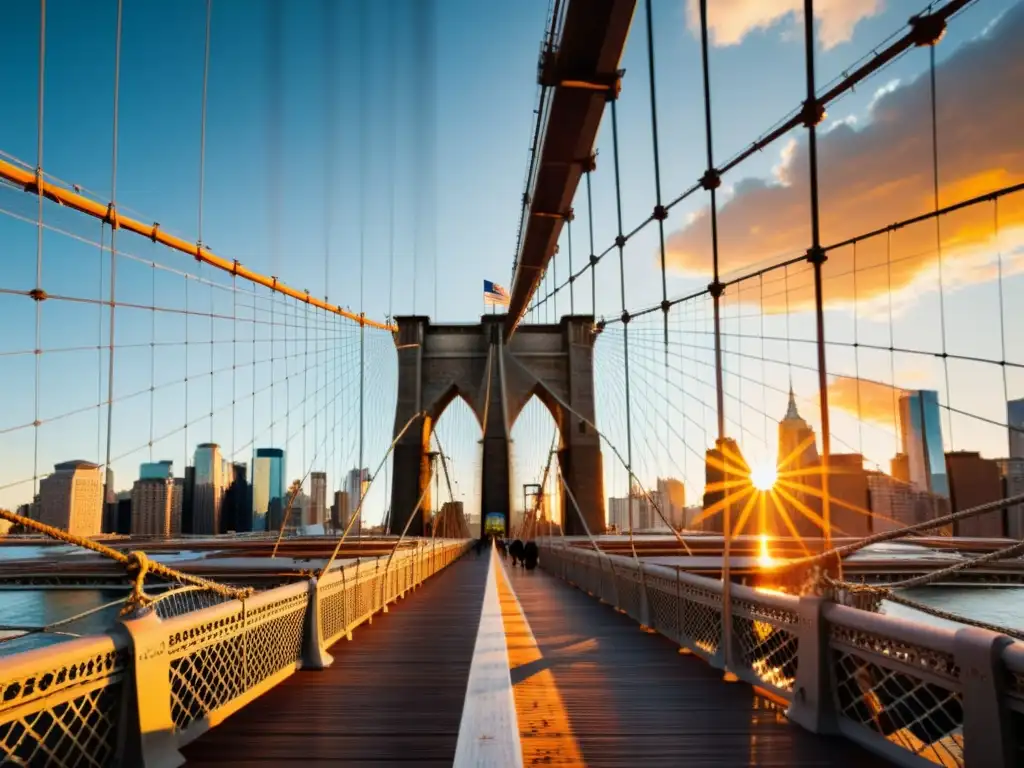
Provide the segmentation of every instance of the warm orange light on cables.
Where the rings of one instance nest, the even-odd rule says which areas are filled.
[[[106,205],[37,177],[35,172],[22,169],[0,158],[0,178],[22,187],[25,191],[44,196],[61,204],[107,222],[113,227],[130,231],[148,238],[228,273],[263,286],[307,304],[346,318],[363,326],[389,331],[398,330],[395,326],[368,319],[363,316],[316,298],[307,292],[292,288],[272,277],[265,276],[244,267],[236,261],[231,261],[218,256],[207,249],[161,230],[158,224],[146,224],[136,219],[118,214],[114,205]]]

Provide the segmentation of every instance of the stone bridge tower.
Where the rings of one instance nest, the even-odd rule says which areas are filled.
[[[484,315],[478,325],[432,325],[426,316],[397,317],[398,391],[394,436],[419,412],[426,416],[416,419],[394,447],[391,499],[390,533],[401,533],[422,492],[426,492],[422,509],[409,526],[408,535],[423,535],[426,509],[431,509],[429,447],[432,430],[445,409],[457,395],[463,398],[476,416],[483,432],[481,527],[488,514],[501,513],[508,531],[512,500],[509,436],[516,418],[534,393],[545,404],[557,424],[560,437],[558,457],[562,472],[592,533],[601,533],[605,527],[603,476],[600,440],[594,429],[570,410],[592,423],[596,422],[593,373],[594,322],[592,316],[565,316],[558,325],[521,325],[508,343],[503,339],[504,314]],[[584,535],[584,530],[570,501],[563,499],[566,535]]]

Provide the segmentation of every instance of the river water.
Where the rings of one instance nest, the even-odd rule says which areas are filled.
[[[0,589],[0,626],[35,627],[47,625],[124,598],[128,590],[73,589],[63,590]],[[1024,587],[963,588],[951,587],[929,587],[904,591],[906,597],[935,608],[994,624],[1024,631]],[[24,634],[16,631],[0,629],[0,657],[64,641],[80,635],[104,632],[116,622],[120,607],[118,603],[62,627],[59,631]],[[888,614],[912,619],[937,626],[956,627],[960,625],[897,604],[883,603],[883,611]],[[51,547],[18,546],[0,548],[0,559],[15,559],[54,555],[58,551]]]

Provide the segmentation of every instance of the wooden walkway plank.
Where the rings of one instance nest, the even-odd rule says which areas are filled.
[[[756,695],[748,684],[723,682],[722,673],[693,656],[681,656],[675,644],[663,636],[644,633],[633,620],[541,571],[507,568],[508,579],[535,639],[537,656],[516,668],[514,648],[521,644],[524,627],[516,627],[509,641],[513,683],[516,693],[540,676],[548,677],[548,700],[558,700],[561,711],[554,716],[565,722],[550,722],[549,754],[544,756],[529,748],[529,738],[524,736],[524,754],[540,759],[537,764],[665,768],[708,766],[855,766],[879,766],[879,760],[846,740],[816,736],[787,721],[780,708]]]
[[[407,764],[452,767],[484,593],[488,557],[469,554],[426,582],[384,614],[376,615],[372,624],[355,629],[352,642],[342,640],[330,649],[335,662],[327,669],[296,674],[182,750],[190,766],[219,765],[297,765],[316,764],[382,766]]]

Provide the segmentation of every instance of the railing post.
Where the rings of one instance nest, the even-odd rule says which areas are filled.
[[[135,717],[131,719],[137,730],[126,732],[126,752],[133,758],[131,762],[146,768],[176,768],[186,762],[179,750],[171,713],[170,664],[166,637],[161,628],[162,622],[154,609],[148,609],[141,617],[121,621],[121,627],[129,634],[134,659],[132,681],[135,687],[131,690]]]
[[[976,768],[1008,768],[1016,763],[1013,758],[1014,747],[1009,719],[1009,708],[1001,705],[1005,698],[1005,684],[1006,672],[1002,657],[1003,650],[1014,641],[1010,637],[980,628],[966,627],[956,631],[954,638],[954,657],[960,669],[960,681],[962,689],[964,764]]]
[[[319,592],[318,579],[314,576],[308,581],[308,605],[305,618],[301,666],[302,670],[324,670],[333,663],[333,658],[323,646],[321,635],[320,616],[318,608],[319,600]]]
[[[786,713],[789,719],[814,733],[833,734],[838,731],[831,688],[832,680],[828,624],[824,616],[824,609],[830,603],[825,597],[813,596],[800,596],[798,607],[799,623],[797,633],[798,665],[791,706]]]

